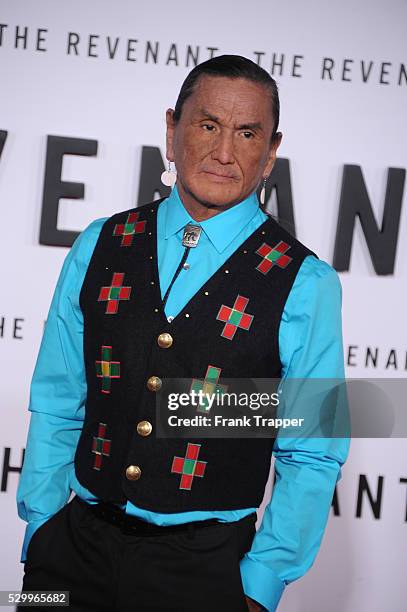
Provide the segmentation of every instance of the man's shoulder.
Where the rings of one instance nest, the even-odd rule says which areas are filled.
[[[142,222],[150,213],[156,213],[158,206],[165,198],[164,198],[122,211],[118,211],[107,217],[98,218],[92,221],[79,235],[75,243],[77,248],[86,248],[90,243],[94,247],[103,234],[111,233],[111,229],[121,225],[124,226],[130,223]]]
[[[320,291],[327,287],[341,291],[341,285],[338,273],[328,262],[320,258],[317,253],[301,241],[292,233],[288,227],[284,227],[281,222],[277,221],[270,213],[266,212],[270,226],[279,239],[288,244],[290,248],[294,247],[303,254],[303,260],[297,274],[296,283],[297,286],[307,287],[307,289],[316,288]]]
[[[296,291],[309,296],[319,296],[318,299],[324,296],[324,294],[333,294],[342,295],[342,285],[337,271],[327,262],[312,255],[305,257],[298,272],[295,285]]]
[[[313,255],[317,260],[318,255],[309,247],[298,239],[293,233],[294,229],[289,228],[288,225],[283,222],[278,220],[272,215],[269,212],[265,211],[270,231],[272,235],[278,237],[279,240],[285,242],[292,250],[293,246],[297,250],[303,253],[304,257],[308,255]]]
[[[102,217],[94,220],[82,230],[74,242],[71,249],[70,257],[74,257],[77,259],[89,259],[94,247],[98,240],[104,225],[108,219],[108,217]]]
[[[129,218],[140,220],[145,216],[146,216],[150,213],[156,213],[158,208],[159,204],[167,198],[161,198],[123,211],[119,211],[110,216],[111,217],[106,218],[106,222],[110,224],[113,223],[126,223]]]

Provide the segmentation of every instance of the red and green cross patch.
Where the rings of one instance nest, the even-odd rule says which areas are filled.
[[[208,413],[210,409],[206,394],[210,395],[217,394],[221,394],[226,392],[228,387],[227,385],[219,384],[218,383],[220,377],[221,369],[212,365],[208,365],[204,380],[193,378],[190,390],[197,392],[201,391],[206,395],[200,402],[197,409],[198,412]]]
[[[99,423],[97,436],[93,436],[92,452],[95,454],[95,458],[93,468],[99,471],[101,470],[103,456],[110,457],[111,440],[105,438],[107,425],[104,423]]]
[[[109,286],[102,287],[97,301],[107,301],[105,314],[117,314],[120,300],[130,300],[131,288],[130,286],[123,286],[124,273],[116,273],[113,274],[111,285]]]
[[[101,346],[101,360],[96,362],[96,375],[98,378],[102,378],[102,386],[101,390],[103,394],[104,393],[109,394],[111,390],[111,380],[115,378],[120,378],[120,362],[111,360],[112,352],[112,346]]]
[[[127,221],[123,224],[116,224],[113,233],[114,236],[122,236],[121,245],[126,247],[132,245],[134,236],[137,234],[144,233],[145,231],[146,221],[139,221],[138,219],[140,212],[133,212],[128,214]]]
[[[267,274],[271,268],[277,265],[281,268],[286,268],[288,264],[292,261],[292,258],[285,254],[285,253],[291,246],[281,240],[278,244],[273,247],[269,246],[267,243],[263,243],[255,253],[264,258],[258,265],[256,269],[262,273]]]
[[[203,477],[205,472],[207,462],[197,460],[199,455],[201,445],[199,444],[188,443],[185,457],[174,457],[172,462],[171,473],[181,474],[181,479],[179,489],[186,490],[191,490],[194,477]]]
[[[217,315],[216,319],[226,323],[225,324],[221,333],[221,336],[232,341],[238,328],[245,330],[249,330],[249,329],[255,316],[244,312],[249,300],[248,298],[238,295],[232,308],[225,305],[222,305]]]

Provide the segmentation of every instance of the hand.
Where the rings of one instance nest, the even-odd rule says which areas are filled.
[[[247,596],[246,597],[246,601],[248,608],[249,612],[261,612],[262,609],[263,611],[263,607],[253,600]]]

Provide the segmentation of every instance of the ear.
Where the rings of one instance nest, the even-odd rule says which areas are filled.
[[[270,147],[268,158],[264,169],[263,176],[268,177],[272,171],[276,158],[277,150],[281,143],[282,139],[282,132],[277,132],[274,137]]]
[[[166,127],[167,125],[166,134],[166,157],[168,161],[174,161],[174,135],[176,123],[175,123],[173,115],[174,115],[174,110],[170,108],[166,112]]]

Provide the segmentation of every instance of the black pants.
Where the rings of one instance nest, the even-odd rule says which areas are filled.
[[[23,590],[62,590],[70,592],[70,612],[97,612],[102,611],[131,612],[248,612],[240,576],[239,561],[250,548],[255,531],[255,514],[233,523],[221,523],[187,531],[161,535],[137,536],[130,534],[98,517],[79,498],[75,497],[35,532],[28,547],[23,584]],[[63,611],[63,607],[36,607],[32,610],[56,610]],[[20,607],[20,612],[25,612],[30,608]]]

